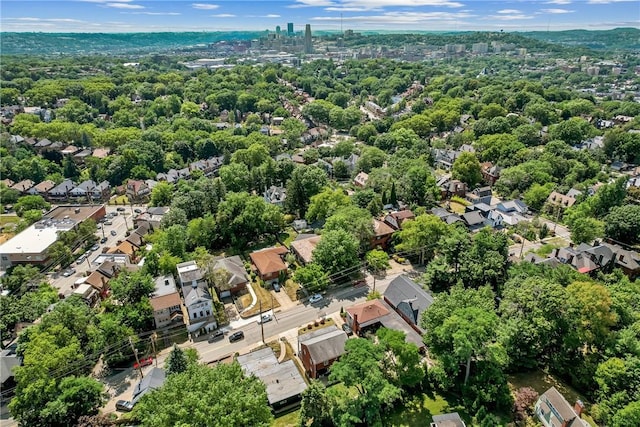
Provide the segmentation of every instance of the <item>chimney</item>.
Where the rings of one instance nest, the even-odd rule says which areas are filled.
[[[602,253],[600,256],[599,254],[599,263],[602,267],[603,256]]]
[[[581,414],[584,408],[584,405],[582,401],[581,400],[577,400],[574,406],[574,410],[576,413],[578,418],[582,417],[581,416]]]

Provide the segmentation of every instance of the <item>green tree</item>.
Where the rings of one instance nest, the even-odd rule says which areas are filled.
[[[334,190],[330,188],[325,188],[323,191],[311,197],[309,207],[306,216],[307,221],[312,222],[319,220],[324,220],[335,213],[340,208],[351,205],[351,199],[340,188]]]
[[[358,395],[355,399],[354,406],[345,415],[350,415],[360,422],[369,425],[381,425],[381,411],[391,405],[401,397],[401,389],[392,383],[386,376],[382,368],[380,361],[384,359],[384,349],[367,339],[346,340],[345,352],[338,361],[332,365],[330,377],[330,381],[340,381],[347,387],[353,387],[358,391]],[[337,424],[344,424],[339,420]]]
[[[374,234],[373,222],[370,212],[364,209],[353,206],[347,206],[338,210],[331,216],[327,220],[324,227],[323,232],[340,230],[349,232],[359,241],[361,250],[365,250],[369,248],[371,243],[371,239]]]
[[[573,117],[565,121],[559,123],[550,127],[549,132],[549,136],[551,140],[559,139],[570,145],[574,145],[594,135],[595,128],[582,118],[577,117]]]
[[[152,206],[170,206],[173,195],[173,186],[165,181],[161,181],[152,189],[150,201]]]
[[[614,207],[610,210],[608,215],[604,218],[605,230],[605,234],[614,239],[632,245],[640,242],[640,206],[636,205],[624,205]]]
[[[68,246],[62,241],[58,240],[51,245],[47,250],[48,257],[54,266],[60,265],[64,267],[68,266],[73,260],[73,254]]]
[[[332,230],[322,234],[321,238],[312,254],[313,262],[318,264],[331,275],[339,274],[344,275],[353,272],[353,268],[358,265],[359,242],[352,234],[344,230]]]
[[[553,190],[554,186],[553,182],[542,185],[535,183],[524,193],[523,198],[531,210],[540,211],[544,205],[547,199]]]
[[[265,385],[255,376],[246,377],[238,363],[217,365],[213,368],[201,365],[192,365],[184,372],[175,374],[168,377],[163,387],[145,395],[136,406],[133,415],[143,426],[162,427],[170,427],[179,425],[208,426],[214,427],[245,426],[268,427],[273,419],[268,403]]]
[[[594,218],[586,217],[580,217],[574,219],[569,225],[572,241],[577,244],[584,243],[590,243],[596,238],[602,236],[604,233],[604,223]]]
[[[16,212],[20,217],[25,211],[34,210],[48,210],[51,205],[45,201],[43,197],[38,195],[28,195],[19,198],[17,202],[14,206]]]
[[[636,425],[640,424],[640,401],[636,401],[628,404],[624,408],[617,412],[613,419],[612,423],[612,427],[624,427],[632,425]]]
[[[381,250],[375,249],[366,253],[365,257],[368,269],[375,274],[382,272],[389,268],[389,257],[387,253]]]
[[[327,185],[327,176],[324,170],[316,166],[297,166],[294,170],[290,178],[287,183],[287,196],[286,203],[287,207],[290,212],[296,212],[302,217],[307,210],[311,197],[319,193]]]
[[[314,293],[323,291],[329,286],[329,279],[328,275],[320,265],[312,262],[305,266],[297,268],[294,274],[294,280],[310,293]]]
[[[468,152],[463,152],[454,162],[452,168],[452,177],[461,181],[467,184],[469,188],[473,188],[482,181],[482,175],[481,166],[475,154]]]
[[[140,271],[131,272],[127,271],[123,271],[110,281],[109,284],[112,290],[113,297],[123,304],[136,304],[148,297],[154,290],[155,286],[151,276]]]
[[[168,375],[177,374],[184,372],[188,369],[188,364],[187,359],[183,351],[175,344],[166,362],[167,366],[166,370]]]
[[[334,425],[331,417],[332,403],[327,393],[326,387],[321,381],[313,380],[302,394],[300,414],[300,425],[307,427],[330,427]]]
[[[379,328],[376,334],[380,344],[387,352],[387,356],[384,360],[387,376],[397,385],[404,388],[408,388],[415,387],[422,382],[425,376],[425,369],[422,363],[422,357],[417,346],[413,343],[407,342],[403,332],[386,328]]]
[[[403,225],[402,229],[397,233],[399,242],[396,246],[397,251],[407,252],[420,255],[420,262],[421,264],[433,257],[435,250],[440,239],[445,235],[447,228],[446,224],[434,215],[418,215],[414,220],[406,221]]]

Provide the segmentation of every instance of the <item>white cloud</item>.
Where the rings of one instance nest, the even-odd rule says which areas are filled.
[[[282,15],[274,14],[268,14],[261,17],[268,18],[280,18],[281,16]]]
[[[503,9],[496,12],[499,14],[522,14],[523,12],[519,10],[513,9]]]
[[[423,7],[427,6],[434,7],[439,7],[458,8],[465,5],[457,1],[447,0],[339,0],[335,1],[329,0],[294,0],[297,2],[289,7],[295,8],[304,7],[324,7],[329,11],[360,11],[381,10],[386,7]]]
[[[5,21],[29,22],[49,23],[83,23],[87,21],[85,21],[69,18],[47,18],[25,17],[20,17],[16,18],[7,18],[2,20]]]
[[[224,14],[218,14],[210,15],[210,17],[219,18],[232,18],[237,16],[233,14],[222,13]]]
[[[97,3],[129,3],[133,1],[134,0],[78,0],[82,2]]]
[[[141,5],[127,3],[121,2],[117,2],[115,3],[112,2],[108,3],[104,3],[104,6],[112,8],[127,9],[144,9],[145,7]]]
[[[386,25],[401,24],[405,25],[439,21],[455,23],[461,19],[475,17],[468,13],[432,12],[405,12],[397,11],[395,12],[389,12],[377,15],[369,15],[341,17],[331,16],[321,16],[309,18],[313,21],[334,22],[342,22],[340,21],[353,22],[372,23],[378,25]]]
[[[573,2],[570,0],[549,0],[544,3],[546,4],[565,5],[571,4]]]
[[[549,9],[541,9],[540,11],[544,13],[551,14],[563,14],[571,13],[575,12],[572,10],[563,9],[559,8],[551,8]]]
[[[588,4],[608,4],[612,3],[629,2],[635,2],[638,0],[588,0]]]
[[[139,15],[158,16],[177,16],[182,15],[181,13],[177,12],[149,12],[143,11],[145,12],[120,12],[121,14],[134,15]]]
[[[483,18],[481,19],[486,20],[511,21],[512,20],[525,20],[532,19],[535,17],[530,15],[526,15],[522,13],[518,13],[516,14],[508,14],[490,15]]]
[[[202,3],[193,3],[192,6],[194,9],[207,10],[212,10],[220,8],[218,7],[220,6],[216,4]]]

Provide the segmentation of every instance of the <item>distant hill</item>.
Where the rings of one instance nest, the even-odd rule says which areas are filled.
[[[152,33],[0,33],[0,47],[3,55],[54,55],[71,56],[104,54],[108,55],[156,53],[169,53],[177,50],[194,49],[225,40],[248,40],[260,37],[264,32],[249,31],[245,32],[176,32]],[[448,43],[468,43],[497,40],[513,43],[531,49],[559,53],[564,47],[617,50],[640,50],[640,29],[630,28],[619,28],[614,30],[598,31],[576,30],[553,32],[434,32],[417,31],[404,33],[380,31],[364,31],[359,35],[345,41],[346,46],[387,43],[391,45],[422,43],[441,45]],[[325,32],[317,31],[316,36],[338,37],[335,32]]]
[[[598,31],[576,30],[545,32],[538,31],[534,32],[525,32],[520,34],[539,40],[571,46],[581,46],[596,50],[640,50],[640,29],[634,28],[618,28],[611,30]]]
[[[137,53],[164,52],[206,45],[225,40],[248,40],[259,37],[265,32],[250,32],[177,32],[155,33],[0,33],[0,43],[2,54],[11,55],[29,54],[34,55],[91,55],[102,54],[111,55]]]

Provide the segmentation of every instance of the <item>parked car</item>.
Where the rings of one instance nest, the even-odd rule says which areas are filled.
[[[76,273],[76,270],[72,268],[65,270],[62,275],[65,277],[68,277]]]
[[[147,357],[149,358],[144,358],[139,361],[141,363],[136,362],[133,364],[133,368],[135,369],[139,369],[139,368],[151,365],[153,362],[153,357]]]
[[[100,246],[98,245],[100,244],[95,244],[90,248],[93,252],[94,251],[98,250]]]
[[[76,261],[76,265],[81,265],[83,261],[87,258],[85,257],[87,256],[83,255],[79,257]]]
[[[112,225],[113,223],[112,221],[108,220],[104,222],[104,225]]]
[[[123,207],[117,207],[116,211],[117,210],[119,212],[124,212],[125,210],[125,208]]]
[[[140,212],[141,214],[142,210],[138,208],[134,209],[134,212],[139,214]]]
[[[100,239],[100,243],[102,244],[106,242],[108,239],[107,237],[104,237]]]
[[[133,409],[134,405],[132,402],[125,400],[118,400],[116,403],[116,410],[124,412],[129,412]]]
[[[216,342],[222,340],[224,336],[224,335],[223,331],[219,330],[216,330],[209,336],[208,341],[210,343]]]
[[[111,230],[110,233],[112,236],[116,236],[117,234],[115,230]]]
[[[272,320],[273,320],[273,318],[272,314],[265,314],[261,316],[261,318],[256,322],[259,324],[267,323],[268,322]]]
[[[273,288],[275,292],[280,292],[281,288],[279,284],[277,283],[273,283]]]
[[[237,331],[235,332],[229,336],[229,340],[231,343],[244,339],[244,332],[242,331]]]
[[[316,303],[322,300],[323,299],[322,295],[318,294],[313,294],[309,299],[309,301],[311,304]]]
[[[353,332],[349,325],[345,323],[345,324],[342,325],[342,330],[349,336],[353,335]]]

